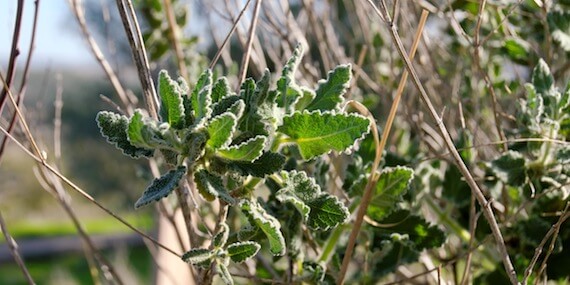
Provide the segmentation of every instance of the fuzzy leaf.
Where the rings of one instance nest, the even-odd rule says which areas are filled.
[[[194,173],[194,178],[195,182],[200,194],[208,201],[212,201],[216,198],[219,198],[229,204],[235,204],[235,199],[229,194],[224,186],[222,178],[203,169]]]
[[[554,79],[551,73],[550,69],[544,60],[540,59],[537,65],[533,70],[532,77],[532,83],[535,88],[537,93],[545,95],[549,94],[553,91],[554,87]]]
[[[214,237],[212,241],[213,246],[217,248],[223,247],[226,243],[228,239],[230,230],[229,227],[226,223],[222,223],[221,225],[220,223],[220,230]]]
[[[231,141],[232,135],[235,131],[237,120],[235,116],[231,113],[227,112],[212,119],[207,126],[207,130],[209,137],[207,144],[209,147],[215,150],[222,147],[227,147]]]
[[[161,100],[160,113],[163,120],[167,122],[173,127],[179,129],[184,128],[185,113],[182,96],[182,90],[176,81],[172,80],[166,71],[162,70],[159,74],[158,90]]]
[[[111,112],[102,111],[97,114],[96,120],[101,133],[106,139],[110,143],[121,149],[124,154],[134,158],[138,158],[143,156],[150,157],[153,155],[154,151],[151,149],[137,147],[130,143],[128,139],[127,131],[129,123],[129,119],[125,116]]]
[[[278,131],[290,136],[290,141],[296,143],[299,147],[303,159],[308,160],[316,156],[328,153],[333,150],[338,151],[350,150],[357,140],[363,138],[369,130],[369,119],[355,114],[336,114],[329,112],[320,113],[320,111],[306,112],[301,113],[297,112],[289,116],[283,117],[283,125],[278,128]]]
[[[567,52],[570,52],[570,13],[567,11],[556,11],[548,13],[547,17],[551,32],[552,38],[559,43],[562,48]]]
[[[144,191],[143,195],[139,198],[135,204],[135,208],[139,208],[152,202],[157,201],[167,196],[177,187],[179,182],[184,176],[187,170],[185,166],[179,166],[178,168],[170,171],[164,175],[159,178],[154,179],[151,185]]]
[[[190,101],[191,99],[191,105],[194,112],[194,116],[199,122],[201,118],[209,116],[212,112],[211,108],[212,100],[211,96],[212,90],[212,71],[208,69],[203,72],[200,77],[198,81],[191,94]]]
[[[390,235],[396,233],[408,236],[413,244],[415,249],[419,251],[426,249],[438,247],[442,245],[445,241],[445,233],[436,226],[430,224],[420,216],[412,215],[409,210],[402,210],[402,209],[394,212],[380,221],[378,222],[384,226],[382,227],[374,227],[373,230],[375,241],[372,247],[381,245],[378,242],[385,239],[389,239]]]
[[[490,163],[490,166],[493,171],[500,180],[509,185],[516,186],[520,186],[526,181],[525,159],[521,153],[513,151],[508,151]]]
[[[229,245],[226,250],[227,250],[228,254],[232,261],[237,263],[241,263],[250,258],[256,255],[261,247],[258,243],[250,241],[245,242],[237,242]]]
[[[307,110],[318,110],[325,111],[338,109],[339,105],[343,100],[343,95],[345,94],[352,76],[351,65],[340,65],[328,73],[326,80],[321,80],[318,85],[315,99],[307,106]]]
[[[349,210],[344,205],[337,197],[323,192],[318,198],[307,202],[307,203],[311,210],[307,222],[308,227],[314,230],[327,230],[335,227],[339,224],[346,222],[350,214]]]
[[[285,162],[285,156],[278,153],[268,152],[264,152],[261,156],[252,162],[234,161],[229,162],[227,166],[231,170],[235,171],[244,176],[251,175],[257,177],[263,178],[267,175],[272,174],[282,169]]]
[[[222,114],[226,112],[230,111],[235,114],[237,118],[241,117],[242,112],[243,114],[243,110],[245,107],[245,103],[241,100],[239,96],[235,95],[231,95],[223,98],[219,101],[216,103],[212,105],[212,117],[214,117]],[[237,114],[231,110],[236,108],[236,104],[241,104],[237,102],[241,102],[242,108],[236,111],[241,111]]]
[[[227,78],[223,77],[217,80],[212,89],[212,93],[211,98],[212,96],[212,102],[215,103],[219,102],[222,99],[230,95],[231,94],[231,90]]]
[[[153,146],[149,145],[144,138],[143,133],[144,126],[145,124],[143,120],[143,116],[140,110],[136,109],[129,121],[127,130],[128,140],[134,145],[138,147],[151,149]]]
[[[195,248],[183,254],[182,258],[184,261],[189,263],[195,265],[211,260],[213,257],[213,253],[211,250],[202,248]]]
[[[316,95],[316,94],[313,90],[303,87],[301,87],[302,93],[303,94],[301,98],[296,102],[295,109],[298,110],[302,110],[306,109],[309,104],[315,99]]]
[[[268,214],[262,206],[257,201],[241,200],[240,206],[245,215],[249,218],[251,223],[258,227],[268,238],[271,253],[276,256],[282,256],[285,252],[286,245],[284,237],[280,230],[281,226],[278,220],[274,217]]]
[[[407,167],[398,166],[393,168],[386,168],[382,171],[373,194],[370,204],[367,210],[367,214],[374,220],[379,221],[389,214],[396,208],[398,203],[402,201],[402,197],[408,190],[413,177],[413,170]]]
[[[226,148],[220,148],[216,154],[220,157],[226,159],[234,161],[245,161],[252,162],[256,159],[260,157],[264,149],[267,138],[263,136],[257,136],[238,145],[234,145]]]
[[[229,285],[233,285],[234,283],[233,279],[226,265],[220,262],[216,262],[216,271],[224,283],[224,284]]]
[[[285,186],[276,193],[276,198],[282,202],[288,202],[294,205],[301,214],[309,227],[315,230],[326,230],[332,227],[336,227],[339,223],[343,223],[347,219],[350,214],[348,210],[335,196],[322,192],[320,187],[313,178],[308,177],[305,172],[292,171],[289,173],[283,172],[285,180]]]
[[[281,77],[277,82],[277,89],[279,93],[277,100],[278,106],[284,108],[286,113],[292,113],[295,102],[302,96],[302,92],[295,82],[294,75],[301,60],[303,55],[303,48],[301,44],[298,44],[291,57],[287,62],[283,68]]]

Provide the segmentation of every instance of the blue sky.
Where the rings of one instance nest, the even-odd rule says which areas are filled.
[[[72,17],[70,8],[66,0],[44,0],[40,2],[40,9],[36,40],[36,45],[33,56],[33,61],[34,67],[39,68],[46,65],[55,66],[80,66],[91,65],[95,63],[93,56],[89,52],[87,44],[80,35],[78,26],[74,18]],[[9,57],[15,18],[17,7],[17,1],[13,0],[0,0],[0,60],[1,68],[5,73],[7,60],[8,62]],[[20,38],[20,46],[21,54],[18,60],[22,64],[28,56],[31,31],[33,21],[34,5],[34,0],[25,1],[22,31]]]

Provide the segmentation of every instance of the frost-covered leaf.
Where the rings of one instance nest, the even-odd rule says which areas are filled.
[[[250,258],[256,255],[261,247],[258,243],[250,241],[245,242],[237,242],[229,245],[226,250],[227,250],[228,254],[232,261],[237,263],[241,263]]]
[[[289,116],[283,117],[283,124],[277,130],[289,136],[290,140],[298,145],[303,159],[308,160],[316,156],[328,153],[333,150],[338,151],[350,150],[356,141],[364,137],[369,130],[369,119],[355,114],[337,114],[329,112],[320,113],[320,111],[306,112],[301,113],[297,112]]]
[[[350,214],[349,210],[344,205],[337,197],[323,192],[318,198],[307,202],[307,203],[311,210],[307,222],[308,227],[314,230],[327,230],[335,227],[339,224],[346,222]]]
[[[328,73],[326,80],[319,81],[315,99],[307,106],[307,110],[322,110],[320,111],[334,110],[338,109],[339,105],[343,100],[343,95],[345,94],[350,82],[352,76],[351,65],[340,65]]]
[[[216,175],[211,173],[204,169],[202,169],[194,173],[194,178],[197,188],[199,192],[205,199],[212,202],[215,198],[219,198],[229,204],[234,204],[235,200],[228,192],[224,186],[222,178]]]
[[[216,262],[216,266],[215,264],[217,274],[218,274],[224,283],[224,284],[229,285],[233,285],[234,283],[233,279],[226,265],[220,262]]]
[[[159,200],[167,196],[177,187],[179,182],[184,176],[187,170],[185,166],[179,166],[179,167],[158,178],[154,179],[150,186],[144,191],[143,195],[139,198],[135,204],[135,209],[140,207]]]
[[[143,156],[150,157],[153,155],[154,151],[151,149],[137,147],[130,143],[128,139],[127,128],[128,130],[129,120],[126,116],[106,111],[102,111],[97,114],[96,120],[101,133],[107,140],[110,143],[121,149],[124,154],[134,158],[138,158]]]
[[[162,70],[159,74],[158,91],[161,100],[160,113],[163,121],[168,122],[173,127],[179,129],[184,127],[185,112],[183,104],[182,94],[182,90],[176,81],[172,80],[166,71]]]
[[[549,26],[551,32],[552,38],[554,38],[566,52],[570,52],[570,12],[566,11],[554,11],[549,13],[548,13],[547,17]]]
[[[192,132],[188,134],[185,140],[186,141],[184,145],[183,151],[183,155],[187,157],[189,161],[193,162],[199,159],[204,153],[204,149],[207,143],[208,137],[207,133],[201,131],[196,132]]]
[[[550,69],[544,60],[540,59],[537,65],[533,70],[532,77],[532,83],[537,93],[544,95],[549,94],[553,91],[554,87],[554,79],[551,73]]]
[[[492,170],[499,179],[505,183],[512,186],[520,186],[525,183],[526,177],[525,163],[525,159],[521,153],[513,151],[508,151],[490,163],[490,166]]]
[[[217,80],[215,84],[213,85],[211,98],[213,103],[217,103],[218,102],[222,99],[230,95],[231,95],[231,89],[228,82],[227,78],[223,77],[222,77]]]
[[[199,120],[210,115],[212,111],[211,108],[212,100],[211,96],[212,90],[212,71],[208,69],[203,72],[200,77],[197,83],[192,92],[190,97],[192,109],[194,112],[194,117]]]
[[[237,120],[234,114],[228,112],[221,115],[214,117],[209,123],[207,127],[207,131],[209,135],[209,138],[206,144],[211,148],[215,150],[222,147],[227,147],[231,141],[232,135],[234,133],[237,122]]]
[[[226,243],[228,239],[230,230],[228,225],[226,223],[222,223],[221,225],[220,223],[220,228],[219,232],[215,235],[212,241],[213,246],[217,248],[223,247]]]
[[[339,224],[344,222],[350,214],[348,210],[335,196],[322,192],[318,184],[304,172],[291,171],[290,173],[283,172],[285,186],[276,193],[276,198],[282,202],[290,202],[300,212],[310,228],[316,230],[326,230]]]
[[[214,254],[211,250],[202,248],[195,248],[183,254],[182,258],[183,260],[184,261],[194,265],[197,265],[208,261],[212,259]]]
[[[259,228],[268,238],[271,253],[276,256],[282,256],[285,252],[286,245],[284,237],[280,230],[281,226],[278,220],[274,217],[268,214],[264,208],[256,201],[242,200],[240,206],[245,215],[249,218],[250,222]]]
[[[216,155],[220,157],[228,160],[237,161],[245,161],[252,162],[256,159],[260,157],[264,149],[267,138],[264,136],[257,136],[238,145],[234,145],[226,148],[222,148],[218,149]]]
[[[413,170],[407,167],[398,166],[393,168],[385,168],[382,172],[372,195],[372,199],[366,213],[373,219],[377,221],[381,220],[389,214],[396,208],[398,203],[402,201],[402,197],[408,190],[413,177]]]
[[[264,152],[261,156],[252,162],[236,161],[231,161],[227,163],[227,168],[240,174],[244,176],[251,175],[257,177],[263,178],[267,175],[280,171],[285,163],[285,156],[278,153],[268,152]]]

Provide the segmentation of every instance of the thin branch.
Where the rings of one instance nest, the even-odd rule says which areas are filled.
[[[221,55],[223,50],[229,41],[229,40],[233,34],[236,29],[241,18],[252,0],[248,0],[244,6],[241,10],[238,16],[234,22],[231,29],[230,30],[226,36],[222,44],[218,48],[218,50],[211,62],[209,66],[210,69],[213,69],[219,59]]]
[[[480,30],[482,23],[484,10],[486,4],[486,0],[482,0],[479,5],[479,10],[475,30],[473,46],[474,50],[474,59],[475,65],[477,69],[483,78],[486,86],[492,99],[491,104],[493,112],[495,125],[496,130],[500,140],[504,141],[506,138],[501,126],[501,118],[499,114],[497,97],[492,83],[490,78],[486,71],[484,71],[481,65],[480,48],[481,48],[480,41]],[[508,149],[506,142],[503,146],[503,150],[507,151]]]
[[[382,14],[385,18],[393,40],[401,57],[404,61],[406,67],[412,76],[413,82],[420,94],[422,100],[428,109],[432,118],[436,121],[438,130],[444,140],[445,144],[452,156],[457,166],[467,182],[481,207],[495,239],[498,248],[507,274],[512,284],[518,284],[517,275],[506,248],[503,237],[489,202],[486,198],[463,161],[454,144],[447,129],[440,116],[433,105],[429,96],[420,80],[410,59],[406,54],[397,29],[391,21],[385,6],[383,6]],[[368,0],[368,3],[374,7],[378,13],[378,10],[372,1]]]
[[[147,58],[144,44],[134,9],[130,0],[116,0],[117,5],[122,23],[127,35],[128,40],[131,48],[133,57],[137,68],[137,73],[142,86],[148,111],[153,118],[158,118],[158,111],[159,101],[154,86]]]
[[[162,244],[155,239],[136,228],[130,224],[125,220],[98,202],[90,195],[58,171],[44,160],[31,152],[21,143],[15,138],[6,131],[6,129],[0,126],[0,131],[6,135],[21,149],[29,156],[33,159],[40,163],[65,183],[69,186],[76,192],[86,199],[111,216],[124,225],[144,238],[152,242],[159,247],[177,256],[182,256],[173,250]]]
[[[6,225],[3,217],[0,210],[0,229],[2,232],[6,241],[8,247],[16,263],[22,272],[28,284],[36,284],[33,279],[28,270],[18,250],[18,246],[16,242],[12,237]]]
[[[10,88],[13,79],[15,74],[16,64],[15,66],[16,58],[19,56],[20,52],[18,47],[21,30],[22,14],[23,14],[24,2],[23,0],[18,0],[15,23],[9,59],[6,79],[4,83],[5,89],[0,90],[0,116],[6,101],[6,90]]]
[[[184,79],[188,80],[188,76],[189,76],[186,65],[184,53],[181,46],[180,39],[180,29],[176,21],[174,13],[174,8],[171,0],[164,0],[164,7],[166,14],[167,20],[168,22],[171,40],[175,53],[180,74]]]
[[[126,92],[113,69],[105,57],[99,46],[89,31],[87,25],[84,12],[81,6],[81,0],[68,0],[71,9],[89,46],[93,54],[109,80],[127,113],[128,114],[132,114],[133,110]]]
[[[238,88],[245,79],[249,64],[253,41],[255,34],[257,24],[258,20],[259,12],[261,6],[262,0],[257,0],[254,10],[251,23],[249,29],[249,34],[244,55],[242,59],[240,71],[238,75],[239,80],[238,81]]]
[[[556,224],[554,224],[546,234],[536,249],[531,261],[525,270],[524,275],[522,282],[523,285],[526,285],[529,278],[535,265],[539,258],[542,253],[543,249],[547,242],[547,241],[551,239],[551,248],[554,244],[556,242],[556,238],[558,233],[561,226],[564,221],[570,217],[570,212],[568,212],[568,208],[570,203],[567,203],[562,215],[559,219]],[[552,250],[549,247],[549,252],[545,257],[542,264],[545,265]],[[542,265],[539,271],[540,271],[536,276],[536,278],[539,278],[543,271]]]
[[[376,146],[376,155],[371,174],[359,207],[357,213],[356,219],[353,225],[339,275],[337,280],[337,284],[343,284],[348,267],[351,260],[353,251],[362,223],[365,214],[372,197],[372,190],[375,186],[379,178],[379,172],[377,170],[381,157],[386,145],[395,117],[399,104],[408,76],[408,71],[404,71],[401,78],[398,88],[396,92],[396,96],[392,104],[390,112],[384,128],[380,142]],[[410,53],[410,58],[414,57],[429,13],[425,9],[421,17]]]

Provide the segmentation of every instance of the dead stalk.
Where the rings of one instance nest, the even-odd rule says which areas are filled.
[[[379,18],[383,19],[390,31],[393,40],[396,45],[397,50],[403,60],[408,71],[411,74],[413,82],[420,94],[422,100],[428,109],[432,117],[436,122],[437,128],[443,139],[445,144],[452,156],[457,166],[467,182],[481,207],[485,217],[488,222],[500,253],[506,272],[512,284],[518,284],[517,275],[507,251],[502,234],[499,227],[490,204],[476,182],[456,149],[447,129],[440,116],[433,105],[429,96],[420,80],[410,59],[405,52],[402,42],[397,29],[392,22],[385,5],[382,5],[382,10],[378,9],[371,0],[367,2],[373,7]]]

